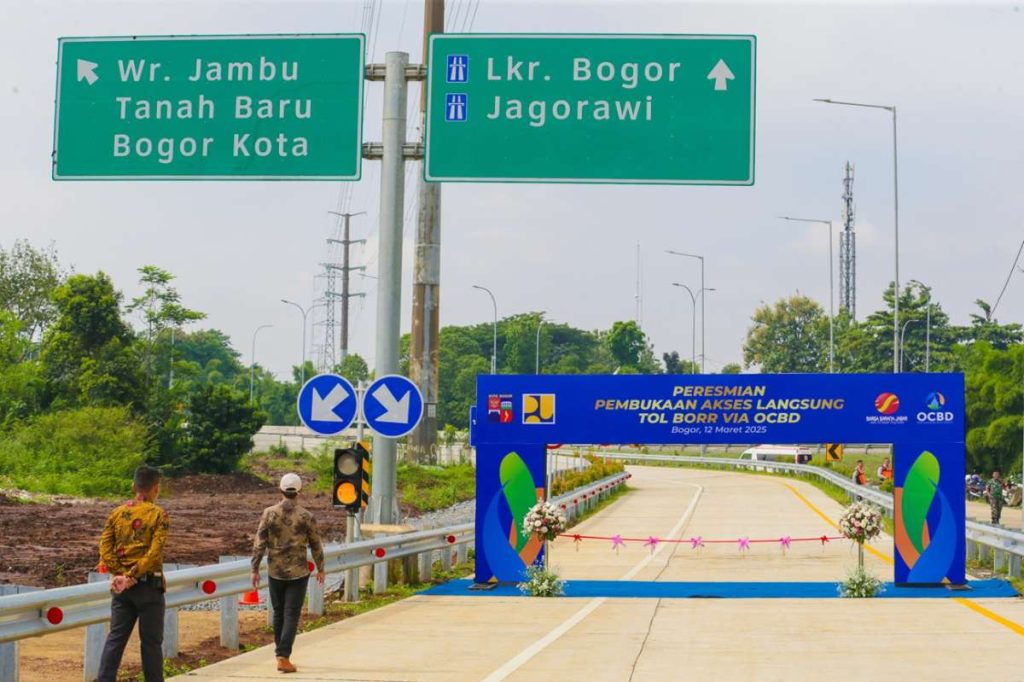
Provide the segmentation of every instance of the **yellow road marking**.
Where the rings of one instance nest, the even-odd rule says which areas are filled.
[[[954,598],[955,601],[981,615],[986,617],[1020,635],[1024,637],[1024,626],[1009,620],[970,600],[965,598]]]
[[[1020,635],[1024,636],[1024,626],[1009,620],[982,606],[966,598],[954,598],[954,601],[1003,626]],[[838,526],[821,510],[795,488],[791,484],[782,484],[787,488],[806,505],[828,524],[838,530]],[[876,556],[890,564],[894,563],[892,558],[888,557],[869,545],[865,545],[866,549]]]
[[[835,522],[801,493],[796,488],[789,484],[782,484],[787,488],[799,499],[824,521],[834,529],[839,530],[839,528]],[[866,543],[864,546],[866,550],[878,558],[890,564],[894,563],[893,559]]]

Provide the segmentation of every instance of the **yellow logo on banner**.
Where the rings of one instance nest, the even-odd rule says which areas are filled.
[[[555,424],[555,394],[524,394],[523,399],[523,415],[522,420],[524,424]]]

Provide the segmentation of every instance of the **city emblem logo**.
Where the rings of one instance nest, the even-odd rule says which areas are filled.
[[[878,395],[875,400],[875,408],[880,414],[887,415],[891,415],[897,412],[900,406],[899,398],[895,393],[885,392]]]
[[[554,424],[556,415],[555,404],[555,394],[523,394],[523,415],[522,422],[525,424]]]
[[[505,424],[512,423],[514,414],[513,409],[513,398],[511,394],[488,394],[488,421],[494,423],[501,423]]]

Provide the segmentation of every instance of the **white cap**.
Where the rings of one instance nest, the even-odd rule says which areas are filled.
[[[288,492],[298,492],[301,490],[302,484],[301,478],[295,473],[286,473],[281,479],[279,487],[281,491]]]

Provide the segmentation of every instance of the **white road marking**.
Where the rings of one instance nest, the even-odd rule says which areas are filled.
[[[531,644],[499,668],[484,678],[483,682],[499,682],[505,679],[583,620],[605,602],[608,598],[600,597],[592,600],[577,612],[558,625],[545,635]],[[702,486],[694,484],[686,484],[696,488],[696,492],[687,508],[665,539],[675,539],[688,522],[696,507],[703,490]],[[662,551],[668,543],[658,543],[654,550],[623,576],[620,580],[630,580],[651,563]]]

